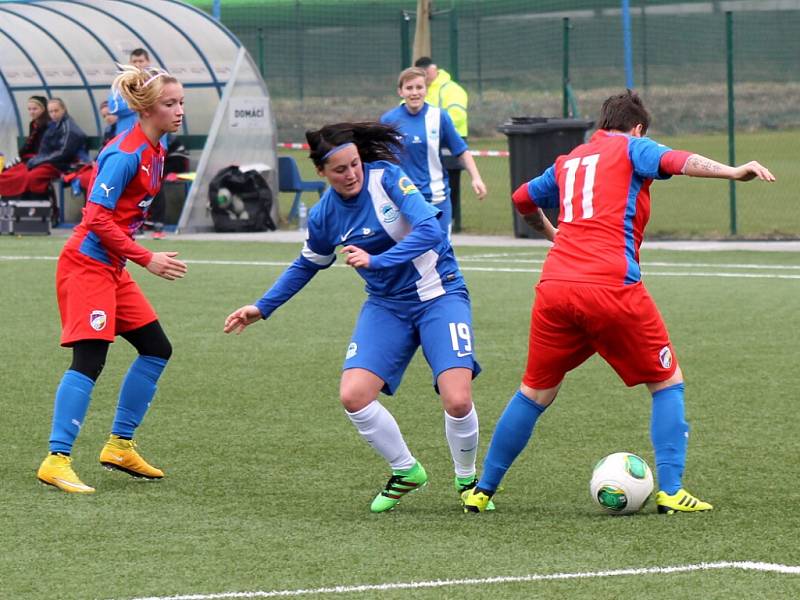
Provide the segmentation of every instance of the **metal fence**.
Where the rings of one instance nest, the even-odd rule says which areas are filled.
[[[643,95],[653,115],[652,136],[726,162],[730,157],[728,125],[733,108],[736,159],[758,158],[775,170],[780,182],[773,186],[741,186],[733,214],[727,187],[717,182],[708,189],[712,201],[692,202],[693,194],[681,192],[675,203],[680,210],[654,213],[651,231],[667,235],[800,237],[800,209],[791,192],[800,186],[800,173],[792,166],[800,123],[800,0],[683,0],[629,0],[630,34],[627,46],[620,0],[451,0],[435,2],[431,24],[433,58],[470,92],[470,139],[497,138],[480,146],[505,149],[505,141],[497,132],[497,125],[512,115],[560,116],[564,109],[564,86],[568,83],[578,115],[593,118],[604,98],[630,83]],[[280,140],[299,141],[305,129],[336,120],[375,118],[396,103],[395,82],[398,71],[408,64],[415,17],[416,1],[265,0],[260,2],[221,0],[221,21],[241,39],[259,64],[274,100]],[[493,171],[499,193],[507,194],[507,161],[493,158],[482,161],[480,167]],[[493,219],[464,205],[465,229],[484,230]],[[671,201],[670,183],[658,192],[667,204]],[[210,11],[212,2],[194,2]]]

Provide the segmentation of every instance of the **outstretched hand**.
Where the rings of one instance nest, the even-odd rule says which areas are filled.
[[[349,245],[342,248],[340,252],[342,254],[346,254],[346,264],[355,268],[369,268],[371,255],[364,250],[353,245]]]
[[[262,319],[262,315],[259,309],[254,305],[245,305],[232,313],[226,318],[223,330],[225,334],[234,332],[238,335],[248,326]]]
[[[179,254],[176,252],[154,252],[151,261],[147,264],[146,269],[150,272],[158,276],[168,280],[173,280],[181,278],[185,276],[187,272],[187,265],[183,262],[174,258]]]
[[[769,182],[774,182],[776,179],[774,175],[765,167],[756,161],[750,161],[748,163],[735,167],[735,173],[732,179],[738,181],[749,181],[756,178]]]

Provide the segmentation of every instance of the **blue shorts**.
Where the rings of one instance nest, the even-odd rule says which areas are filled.
[[[391,396],[398,387],[405,371],[417,348],[421,345],[425,357],[432,370],[434,387],[438,394],[437,379],[441,373],[452,368],[467,368],[471,370],[474,378],[480,373],[481,367],[475,358],[469,295],[465,292],[451,292],[427,302],[406,302],[370,297],[363,306],[350,341],[342,369],[361,368],[373,373],[384,381],[383,392]]]

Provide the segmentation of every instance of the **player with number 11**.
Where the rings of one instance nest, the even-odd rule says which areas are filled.
[[[667,179],[674,175],[747,181],[757,178],[771,183],[776,178],[755,160],[735,168],[689,152],[672,150],[645,137],[651,118],[638,95],[629,90],[604,101],[598,129],[589,141],[556,160],[543,174],[518,188],[512,196],[515,207],[530,225],[555,241],[543,265],[532,314],[527,365],[520,388],[510,400],[498,422],[484,464],[484,470],[477,486],[462,495],[466,512],[483,512],[511,464],[526,446],[538,418],[554,400],[566,373],[598,352],[628,386],[645,384],[652,396],[651,438],[654,448],[659,490],[655,499],[660,513],[709,511],[713,507],[685,491],[682,484],[689,429],[684,417],[684,380],[661,315],[642,282],[639,263],[639,249],[650,213],[649,187],[654,179]],[[561,206],[557,231],[544,217],[541,209]],[[602,397],[598,397],[596,410],[602,411]]]

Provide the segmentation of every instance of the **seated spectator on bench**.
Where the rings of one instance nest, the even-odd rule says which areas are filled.
[[[19,196],[26,193],[45,194],[52,179],[56,178],[69,169],[70,165],[84,152],[87,139],[84,133],[73,119],[68,115],[65,103],[60,98],[53,98],[46,104],[52,121],[45,130],[38,153],[28,160],[27,164],[22,162],[0,173],[0,196]]]
[[[29,133],[23,145],[19,150],[19,160],[26,162],[38,153],[43,136],[47,127],[50,122],[50,117],[47,108],[47,99],[43,96],[32,96],[28,99],[27,108],[31,121],[29,127]]]

